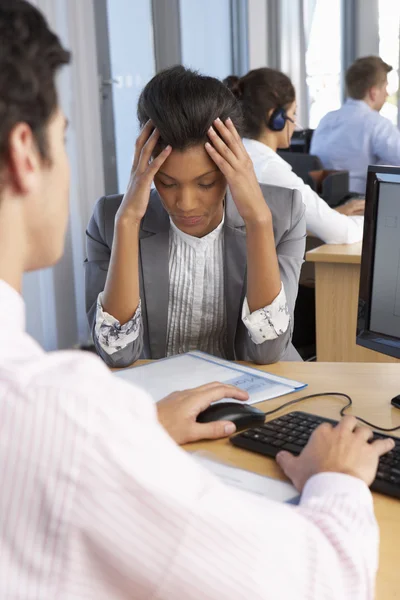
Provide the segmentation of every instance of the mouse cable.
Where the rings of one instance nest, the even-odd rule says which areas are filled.
[[[265,412],[265,416],[271,415],[287,407],[309,399],[324,397],[329,396],[339,396],[346,399],[348,402],[340,411],[340,416],[346,416],[345,412],[353,403],[351,397],[347,394],[339,392],[326,392],[322,393],[317,393],[301,397],[297,399],[292,400],[270,411]],[[354,415],[349,415],[355,417],[359,421],[366,425],[378,430],[386,432],[391,432],[399,430],[400,426],[392,428],[384,428],[371,423],[364,419],[358,416]]]

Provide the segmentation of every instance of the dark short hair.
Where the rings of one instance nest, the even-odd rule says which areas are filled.
[[[196,145],[205,143],[208,139],[207,131],[217,117],[224,121],[230,117],[241,135],[242,125],[242,115],[240,106],[234,96],[221,81],[215,78],[203,75],[182,66],[175,66],[160,72],[147,83],[140,96],[138,103],[138,117],[141,127],[150,119],[160,133],[160,138],[155,154],[167,145],[171,145],[173,149],[183,150]]]
[[[58,102],[55,81],[55,74],[59,67],[70,62],[70,54],[61,45],[57,36],[50,30],[44,17],[33,5],[24,0],[0,0],[0,168],[8,156],[8,142],[11,131],[20,122],[28,123],[32,131],[42,158],[47,159],[47,138],[45,129],[49,119],[57,108]]]
[[[251,71],[241,78],[232,75],[226,78],[224,82],[231,90],[240,102],[243,111],[244,127],[245,136],[255,140],[259,137],[267,123],[267,114],[272,110],[279,108],[287,109],[295,100],[295,90],[291,81],[288,76],[281,72],[270,68],[260,68]]]
[[[384,84],[388,74],[393,68],[377,56],[368,56],[357,59],[348,69],[345,76],[346,86],[348,96],[354,99],[362,100],[373,86],[378,86]]]

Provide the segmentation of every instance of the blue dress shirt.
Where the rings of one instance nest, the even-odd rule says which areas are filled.
[[[400,132],[390,121],[381,115],[362,100],[348,99],[339,110],[328,113],[321,121],[313,135],[310,152],[320,158],[325,168],[339,170],[348,170],[350,175],[350,191],[365,194],[367,171],[368,165],[375,164],[400,165]]]

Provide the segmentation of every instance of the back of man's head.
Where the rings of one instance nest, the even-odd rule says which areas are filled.
[[[49,28],[43,15],[31,4],[24,0],[0,0],[0,246],[0,279],[5,279],[17,288],[22,277],[21,271],[47,267],[54,263],[61,257],[68,214],[69,169],[64,144],[66,121],[58,102],[55,77],[59,68],[70,61],[70,54],[62,46],[58,38]]]
[[[377,56],[368,56],[357,59],[348,69],[345,77],[347,93],[349,97],[357,100],[361,100],[365,99],[370,89],[374,87],[379,87],[384,85],[387,79],[387,75],[393,68]]]
[[[56,71],[70,60],[70,55],[61,45],[57,37],[49,28],[42,14],[31,4],[24,0],[0,0],[0,171],[4,168],[8,153],[9,135],[17,123],[24,122],[30,126],[42,158],[48,158],[45,130],[46,124],[58,106],[55,79]]]

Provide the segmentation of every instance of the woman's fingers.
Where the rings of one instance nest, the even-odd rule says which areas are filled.
[[[208,142],[205,144],[205,148],[210,157],[214,162],[223,174],[227,179],[234,174],[234,168],[230,165],[228,161],[222,157],[220,153]]]
[[[210,127],[207,133],[210,140],[212,144],[216,151],[220,154],[222,158],[226,161],[233,167],[235,167],[237,163],[237,158],[231,149],[225,141],[219,136],[214,127]]]
[[[245,149],[238,133],[230,118],[224,123],[218,118],[209,129],[208,135],[212,144],[206,144],[206,148],[207,152],[225,176],[227,177],[239,171],[241,167],[245,167],[244,161],[249,161],[249,156]]]
[[[160,135],[157,129],[154,129],[150,136],[142,148],[139,159],[138,168],[140,172],[144,172],[148,167],[148,165]]]
[[[152,160],[148,167],[149,172],[153,178],[155,174],[156,174],[162,165],[168,157],[172,151],[172,147],[168,144],[156,158]]]
[[[246,156],[248,156],[248,153],[238,132],[235,126],[230,118],[228,118],[225,122],[226,127],[230,131],[236,142],[237,146],[240,150],[240,152]]]
[[[235,126],[230,118],[228,118],[225,122],[227,129],[231,132],[233,136],[239,144],[240,145],[244,148],[241,138]]]
[[[148,120],[136,140],[135,146],[135,150],[132,168],[132,172],[136,170],[138,166],[142,150],[145,144],[149,138],[154,128],[152,121]]]
[[[160,135],[158,130],[154,126],[150,119],[143,128],[136,141],[134,159],[131,174],[146,174],[153,177],[170,154],[172,149],[169,145],[162,150],[154,160],[152,160],[152,155],[159,139]]]
[[[234,126],[232,121],[229,119],[227,119],[224,124],[219,118],[214,121],[213,125],[216,130],[219,133],[226,145],[237,159],[241,159],[243,155],[244,148],[241,141],[240,137],[237,132]]]

